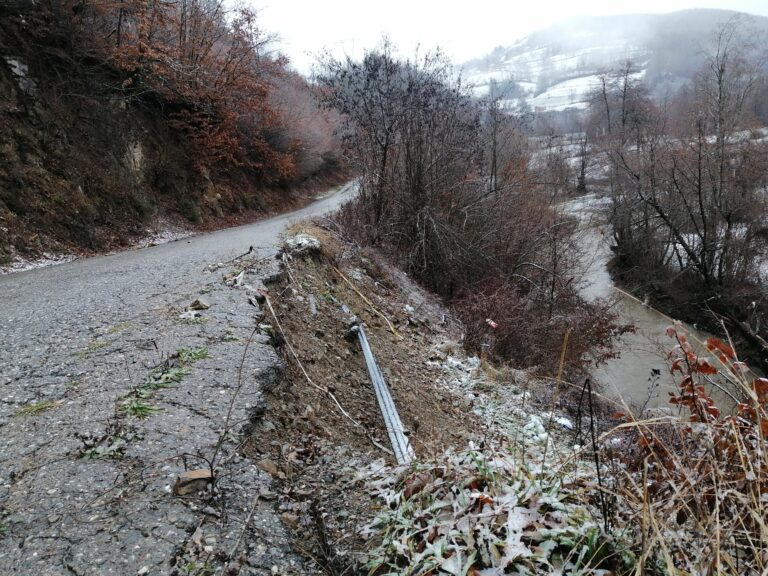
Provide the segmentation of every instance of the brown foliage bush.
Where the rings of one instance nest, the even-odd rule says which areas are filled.
[[[594,346],[600,351],[592,359],[604,358],[612,338],[617,333],[612,314],[598,304],[589,305],[578,296],[573,281],[579,252],[574,241],[575,222],[555,207],[559,194],[550,192],[549,162],[537,168],[509,116],[493,108],[493,114],[471,98],[440,55],[429,55],[417,63],[397,60],[387,43],[381,52],[368,53],[362,62],[328,62],[319,83],[329,105],[345,115],[349,154],[361,173],[358,199],[344,208],[338,219],[363,242],[381,246],[398,260],[408,273],[455,305],[468,330],[466,343],[470,349],[526,366],[537,365],[549,369],[558,362],[560,346],[567,329],[575,333],[567,357],[571,368],[582,368],[589,359],[584,354]],[[491,329],[485,319],[490,318],[499,325]]]
[[[768,380],[754,376],[729,345],[712,336],[700,345],[701,351],[694,347],[684,329],[678,325],[667,328],[667,334],[677,343],[670,353],[670,373],[679,375],[678,390],[670,395],[669,404],[679,408],[678,415],[642,420],[623,414],[615,415],[627,421],[616,431],[629,435],[616,459],[622,465],[617,469],[616,514],[624,517],[616,522],[632,526],[638,561],[637,570],[652,573],[741,574],[764,574],[768,566],[766,547],[768,540],[768,461],[766,447],[768,428]],[[731,403],[713,398],[724,390],[740,401]]]
[[[584,368],[591,363],[598,363],[616,356],[609,343],[621,332],[630,328],[616,326],[614,314],[602,304],[583,301],[572,289],[560,293],[551,317],[533,293],[521,291],[520,286],[509,282],[502,284],[495,278],[454,300],[454,308],[463,320],[465,331],[464,346],[496,359],[507,360],[518,366],[535,366],[549,374],[556,374],[566,333],[569,335],[564,357],[565,365],[572,369]]]
[[[255,13],[245,9],[236,11],[229,22],[222,3],[190,0],[178,3],[148,2],[141,0],[95,0],[88,2],[62,1],[61,8],[71,13],[68,24],[72,45],[120,73],[122,80],[120,87],[127,96],[153,97],[168,105],[172,124],[186,135],[195,151],[195,163],[199,168],[210,170],[218,166],[247,166],[267,181],[290,178],[293,169],[291,156],[269,146],[264,134],[280,120],[275,110],[267,103],[272,77],[283,73],[284,61],[263,54],[269,38],[256,24]]]
[[[109,90],[126,105],[153,105],[160,108],[171,126],[184,135],[192,149],[193,164],[204,174],[238,167],[265,184],[283,184],[306,178],[322,168],[322,164],[297,168],[300,156],[320,146],[320,159],[334,148],[332,122],[316,123],[312,132],[302,132],[291,117],[291,103],[286,104],[275,97],[276,92],[294,102],[301,100],[304,108],[317,108],[311,89],[305,81],[288,69],[286,59],[270,51],[271,36],[259,27],[255,12],[247,8],[229,10],[222,1],[184,0],[177,2],[147,2],[143,0],[48,0],[34,4],[21,17],[23,22],[34,20],[36,29],[32,32],[43,44],[60,45],[70,59],[95,66],[112,75]]]

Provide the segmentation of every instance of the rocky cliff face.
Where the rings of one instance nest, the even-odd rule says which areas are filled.
[[[9,49],[6,45],[0,64],[0,244],[0,260],[8,261],[17,256],[30,256],[45,250],[98,249],[120,243],[144,230],[144,225],[158,209],[164,195],[180,208],[184,206],[177,195],[184,184],[185,169],[183,147],[170,145],[174,137],[153,118],[153,114],[100,92],[87,80],[66,77],[78,71],[63,58],[49,65]]]

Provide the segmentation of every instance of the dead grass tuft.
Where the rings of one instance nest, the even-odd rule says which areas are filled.
[[[610,457],[614,487],[610,495],[615,504],[613,524],[633,527],[625,533],[637,555],[636,573],[763,575],[768,571],[768,452],[765,445],[768,428],[768,380],[753,376],[739,360],[730,346],[711,338],[701,345],[709,350],[709,354],[697,354],[689,343],[687,334],[678,326],[667,330],[677,343],[671,354],[673,372],[680,375],[679,392],[669,400],[680,409],[678,414],[640,420],[624,414],[626,422],[605,436],[617,437],[621,449],[605,452]],[[744,400],[730,410],[717,406],[710,395],[712,388],[740,389]]]

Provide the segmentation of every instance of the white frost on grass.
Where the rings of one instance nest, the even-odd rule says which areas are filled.
[[[463,398],[484,426],[483,438],[469,441],[466,448],[450,449],[427,460],[418,460],[406,466],[385,466],[381,461],[355,473],[355,483],[362,483],[377,501],[377,517],[364,519],[357,527],[359,535],[370,539],[371,546],[362,558],[369,573],[406,573],[499,576],[506,574],[579,574],[588,561],[582,552],[594,543],[603,544],[601,531],[593,520],[599,514],[586,499],[573,498],[573,485],[587,490],[595,478],[593,464],[574,457],[573,440],[557,441],[556,436],[574,425],[567,418],[545,411],[532,402],[531,376],[523,371],[506,368],[502,371],[487,366],[475,357],[465,357],[457,344],[443,343],[434,347],[427,364],[435,370],[438,383],[453,395]]]
[[[467,374],[470,374],[480,366],[480,362],[478,358],[474,357],[469,357],[463,358],[449,355],[444,364],[444,368],[449,371],[454,371],[458,370]]]
[[[562,489],[566,482],[584,484],[589,477],[569,474],[565,477],[550,477],[531,467],[530,456],[522,458],[507,446],[478,448],[470,443],[469,449],[462,451],[449,450],[434,461],[414,463],[407,467],[383,468],[360,478],[380,503],[379,512],[372,522],[359,527],[359,534],[369,538],[382,534],[383,540],[372,539],[366,565],[370,572],[424,574],[436,568],[440,574],[464,575],[470,573],[492,576],[507,574],[557,573],[559,568],[570,574],[582,573],[574,561],[589,538],[599,537],[599,530],[592,519],[594,512],[584,502],[578,502]]]

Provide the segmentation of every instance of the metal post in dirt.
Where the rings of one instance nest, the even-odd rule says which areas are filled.
[[[374,389],[396,459],[399,464],[407,464],[415,457],[415,453],[405,432],[390,392],[373,355],[362,325],[353,326],[352,331],[356,332],[364,355],[367,367]]]

